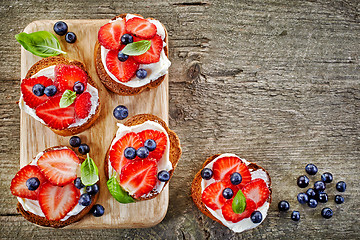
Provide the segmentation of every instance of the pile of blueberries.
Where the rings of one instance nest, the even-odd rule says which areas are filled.
[[[309,188],[305,193],[300,193],[297,195],[297,199],[300,204],[306,204],[311,208],[317,208],[318,202],[322,203],[326,203],[328,200],[328,194],[324,192],[326,188],[326,184],[330,184],[333,180],[332,173],[326,172],[321,175],[321,181],[315,181],[313,188]],[[301,188],[306,188],[309,184],[309,178],[305,175],[301,175],[297,180],[297,185]],[[307,164],[305,168],[306,173],[310,175],[315,175],[318,171],[317,167],[313,164]],[[333,217],[333,212],[331,208],[326,207],[321,210],[321,216],[327,219]],[[289,210],[290,204],[284,200],[279,202],[278,207],[279,211],[285,211]],[[343,193],[346,189],[346,183],[343,181],[339,181],[336,185],[336,190]],[[293,211],[291,215],[291,219],[295,221],[300,221],[300,215],[299,211]],[[340,204],[344,203],[344,197],[340,195],[335,195],[334,199],[335,203]]]
[[[80,154],[84,155],[90,152],[90,147],[86,144],[85,143],[81,143],[81,141],[80,137],[76,136],[72,136],[69,141],[70,146],[74,147],[74,148],[78,147],[78,150]]]
[[[62,21],[59,21],[55,23],[53,27],[54,32],[58,35],[61,36],[65,35],[65,41],[69,43],[73,43],[75,42],[77,38],[74,32],[68,32],[68,27],[66,23]]]

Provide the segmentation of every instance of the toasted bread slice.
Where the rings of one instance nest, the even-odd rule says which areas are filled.
[[[25,78],[30,78],[34,75],[41,70],[53,65],[65,64],[66,65],[74,65],[79,67],[86,72],[89,77],[88,79],[88,83],[97,89],[98,89],[95,83],[90,76],[86,70],[85,65],[81,62],[74,60],[69,60],[62,57],[56,56],[54,57],[48,57],[41,60],[37,62],[31,67],[27,73]],[[90,117],[85,123],[79,126],[69,128],[60,130],[51,128],[52,127],[46,126],[48,127],[55,133],[62,136],[69,136],[77,134],[84,131],[92,125],[99,116],[101,107],[100,103],[100,99],[99,98],[99,103],[96,109],[95,114]]]
[[[141,124],[147,121],[153,121],[159,123],[166,131],[169,137],[170,144],[169,159],[172,165],[173,169],[169,171],[170,177],[170,179],[165,183],[164,188],[166,185],[170,180],[173,175],[175,169],[181,156],[182,152],[180,144],[180,141],[176,133],[169,129],[167,125],[163,120],[158,117],[154,115],[148,114],[140,114],[134,116],[127,120],[124,124],[126,126],[132,126]],[[105,157],[104,169],[107,180],[109,179],[108,168],[109,160],[109,156],[110,146]],[[148,200],[156,197],[159,193],[157,192],[152,192],[148,197],[142,198],[138,198],[135,200]]]
[[[99,192],[98,193],[92,196],[91,197],[91,204],[83,209],[83,210],[76,215],[70,217],[66,220],[65,221],[61,221],[49,220],[44,217],[39,216],[31,212],[25,210],[19,202],[17,204],[17,211],[21,214],[22,214],[25,219],[35,224],[46,227],[61,228],[71,224],[78,221],[88,213],[95,204],[98,198]],[[52,150],[65,146],[54,146],[43,151],[45,152],[52,151]],[[79,155],[77,154],[81,162],[85,161],[85,156],[83,155]],[[70,147],[67,147],[76,153],[77,153],[74,148]],[[99,181],[97,183],[99,186]]]
[[[101,46],[98,40],[95,45],[94,54],[95,64],[97,73],[101,81],[105,87],[111,91],[120,95],[125,95],[127,96],[136,95],[142,92],[147,89],[151,89],[157,87],[162,83],[165,78],[167,74],[164,75],[153,81],[143,86],[139,87],[129,87],[115,81],[108,75],[103,65],[101,58]],[[168,34],[166,29],[164,25],[162,25],[165,30],[165,38],[164,40],[166,44],[164,48],[165,55],[168,57]],[[120,17],[125,18],[127,14],[128,13],[121,14],[113,18],[112,20],[115,20]],[[137,14],[132,14],[138,16],[143,17],[141,15]],[[152,17],[148,19],[153,19]]]
[[[202,182],[201,172],[205,167],[208,164],[220,155],[221,154],[216,154],[206,159],[206,160],[203,164],[201,169],[197,172],[193,180],[191,187],[191,196],[195,204],[203,214],[224,226],[225,226],[220,220],[213,216],[202,201],[201,180]],[[270,194],[268,200],[267,198],[267,202],[270,204],[272,199],[271,194],[272,193],[271,186],[271,179],[269,173],[263,168],[254,163],[249,163],[248,167],[251,172],[251,168],[254,171],[258,169],[262,169],[267,175],[269,179],[269,186]]]

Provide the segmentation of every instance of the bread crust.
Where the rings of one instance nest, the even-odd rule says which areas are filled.
[[[34,64],[27,73],[26,78],[30,78],[38,72],[43,69],[49,67],[53,65],[65,64],[66,65],[74,65],[79,67],[86,72],[89,78],[88,79],[89,84],[98,89],[95,83],[90,76],[87,71],[84,64],[82,62],[75,60],[69,60],[59,56],[55,56],[53,57],[49,57],[42,59]],[[96,120],[99,117],[101,108],[100,97],[99,98],[99,103],[95,111],[95,114],[90,117],[85,123],[79,126],[69,128],[60,130],[58,129],[54,129],[46,125],[49,128],[55,133],[62,136],[69,136],[77,134],[84,131],[90,127]]]
[[[225,226],[222,222],[212,215],[205,205],[202,201],[201,199],[202,195],[201,188],[201,183],[202,179],[201,174],[202,169],[204,169],[206,165],[212,161],[219,156],[220,156],[220,154],[216,154],[206,159],[202,166],[202,167],[196,174],[193,180],[191,187],[191,196],[193,200],[194,203],[202,213],[208,217],[224,226]],[[258,170],[256,169],[261,169],[266,172],[267,175],[269,179],[269,186],[270,194],[268,200],[267,198],[267,202],[271,203],[272,199],[271,179],[269,173],[263,168],[254,163],[250,163],[248,166],[249,169]]]
[[[182,152],[179,139],[175,132],[169,129],[167,125],[163,120],[158,117],[154,115],[148,114],[140,114],[134,116],[127,120],[124,124],[126,126],[132,126],[141,124],[147,121],[153,121],[159,123],[166,131],[169,137],[170,147],[169,155],[169,159],[172,165],[173,169],[169,171],[170,179],[165,183],[164,188],[170,180],[181,156]],[[104,167],[105,175],[107,180],[109,179],[108,168],[110,145],[105,158]],[[154,192],[145,198],[140,197],[140,198],[135,199],[139,201],[152,199],[156,197],[160,192]]]
[[[96,69],[99,78],[106,88],[113,92],[118,94],[127,96],[136,95],[142,92],[147,89],[151,89],[157,87],[162,83],[165,78],[167,74],[164,75],[153,81],[143,86],[139,87],[129,87],[115,81],[108,75],[103,65],[101,58],[101,44],[96,40],[94,51],[94,57]],[[164,25],[162,24],[165,30],[165,38],[164,40],[166,44],[164,48],[165,55],[168,57],[168,34],[166,29]],[[114,20],[119,17],[123,18],[126,17],[127,13],[121,14],[111,19]],[[132,14],[138,16],[143,17],[141,15],[137,14]],[[148,19],[153,19],[152,17]]]
[[[27,220],[35,224],[46,227],[59,228],[61,228],[71,224],[78,221],[88,213],[95,204],[98,198],[99,192],[93,196],[91,196],[91,204],[83,209],[81,212],[76,215],[70,217],[66,220],[65,221],[61,221],[49,220],[44,217],[39,216],[35,214],[25,210],[19,202],[17,204],[17,211]],[[76,152],[72,147],[62,146],[54,146],[43,151],[46,152],[51,151],[58,148],[65,147],[66,147]],[[83,155],[78,155],[81,163],[85,160],[85,156]],[[99,181],[97,183],[99,186]]]

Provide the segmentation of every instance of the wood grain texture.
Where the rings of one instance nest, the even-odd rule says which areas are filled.
[[[239,1],[199,0],[99,1],[53,1],[41,2],[33,0],[13,2],[9,0],[0,5],[0,17],[3,23],[0,27],[1,40],[0,45],[0,80],[1,122],[0,127],[1,187],[0,238],[123,239],[315,239],[323,238],[342,239],[359,239],[360,193],[359,179],[360,169],[360,68],[359,63],[360,35],[359,0],[325,0],[313,1],[261,0]],[[182,142],[183,154],[170,185],[170,199],[168,211],[164,220],[154,227],[145,229],[51,230],[34,227],[17,214],[13,207],[16,202],[9,190],[10,180],[19,168],[19,110],[14,102],[18,99],[20,71],[20,47],[14,38],[14,34],[20,32],[32,21],[42,19],[109,19],[122,12],[134,12],[159,19],[167,27],[170,40],[169,50],[171,62],[169,89],[170,128],[177,133]],[[221,152],[233,152],[269,170],[273,183],[273,201],[267,218],[262,225],[243,234],[236,234],[206,217],[193,205],[190,195],[190,188],[193,177],[207,157]],[[296,185],[296,178],[304,172],[304,166],[310,162],[315,163],[321,172],[329,171],[333,173],[335,181],[344,180],[348,183],[344,204],[336,206],[332,200],[336,191],[331,183],[327,191],[331,200],[326,204],[320,204],[315,210],[297,204],[296,195],[300,190]],[[282,199],[289,200],[292,210],[300,210],[301,220],[297,223],[290,220],[290,213],[279,214],[276,205]],[[334,217],[326,221],[319,215],[324,205],[334,209]],[[321,177],[316,175],[311,182]]]

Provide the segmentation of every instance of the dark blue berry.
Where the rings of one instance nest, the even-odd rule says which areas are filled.
[[[233,196],[233,190],[230,188],[225,188],[222,193],[223,197],[226,199],[231,199]]]
[[[326,188],[326,186],[324,182],[320,181],[316,181],[314,184],[314,190],[317,192],[321,192],[325,190]]]
[[[308,196],[306,193],[300,193],[297,195],[297,199],[300,204],[304,204],[308,202],[309,201],[309,197]]]
[[[144,69],[138,69],[136,72],[136,76],[140,79],[144,79],[147,75],[147,71]]]
[[[331,173],[327,172],[323,173],[321,176],[321,180],[325,183],[331,183],[333,179],[333,177]]]
[[[94,184],[90,186],[86,186],[86,192],[91,195],[96,195],[94,194],[98,193],[99,189],[99,186],[96,184]]]
[[[308,204],[309,207],[312,208],[316,208],[316,207],[318,204],[317,200],[315,199],[309,199]]]
[[[125,119],[128,115],[128,110],[125,106],[121,105],[117,106],[113,111],[113,115],[116,119],[121,120]]]
[[[86,193],[85,193],[81,195],[79,199],[79,204],[82,206],[89,206],[91,203],[91,198],[90,194]]]
[[[40,84],[35,84],[32,89],[32,92],[35,94],[33,95],[40,96],[44,95],[44,91],[45,89],[44,85]]]
[[[283,200],[278,203],[278,207],[279,211],[288,211],[290,207],[290,205],[287,201]]]
[[[346,188],[346,183],[343,181],[341,181],[336,184],[336,189],[340,192],[345,192]]]
[[[305,168],[305,171],[310,175],[315,175],[318,171],[317,167],[313,164],[307,164]]]
[[[316,191],[315,193],[314,189],[310,188],[306,191],[306,195],[307,194],[309,198],[315,198],[316,196]]]
[[[82,183],[82,182],[80,177],[78,177],[74,180],[74,184],[76,188],[81,189],[86,186]]]
[[[325,217],[323,218],[328,219],[332,217],[333,216],[333,212],[330,208],[326,207],[327,208],[323,208],[321,212],[322,217]]]
[[[136,149],[132,147],[128,147],[124,150],[124,154],[125,158],[130,159],[130,160],[135,159],[136,155]]]
[[[335,201],[335,203],[340,204],[342,204],[344,201],[344,197],[340,195],[336,195],[334,199]]]
[[[104,210],[105,210],[103,206],[99,204],[95,204],[92,208],[91,211],[93,215],[93,216],[98,217],[102,216],[104,214]]]
[[[155,150],[157,145],[155,141],[152,139],[147,139],[144,144],[144,145],[149,151],[153,151]]]
[[[55,23],[53,29],[56,34],[62,36],[66,34],[68,30],[68,27],[66,23],[62,21],[59,21]]]
[[[121,51],[118,53],[118,57],[119,61],[124,62],[129,58],[129,56],[125,54],[124,55]]]
[[[254,211],[251,215],[251,221],[256,224],[261,223],[262,219],[263,219],[262,214],[260,211]]]
[[[213,171],[212,170],[208,168],[204,168],[201,172],[201,177],[206,180],[207,180],[211,179],[213,175]]]
[[[80,144],[79,149],[78,149],[80,154],[84,154],[82,155],[89,153],[90,151],[90,149],[88,145],[86,144]]]
[[[309,178],[308,177],[304,175],[305,176],[300,176],[297,180],[297,184],[300,188],[304,188],[308,186],[309,182]]]
[[[55,85],[51,85],[47,87],[46,87],[44,91],[44,94],[49,97],[53,96],[57,93],[57,89]]]
[[[326,203],[328,200],[328,196],[327,194],[323,192],[319,192],[317,197],[318,201],[322,203]]]
[[[240,173],[236,172],[235,172],[231,174],[230,179],[230,180],[233,185],[237,185],[241,183],[242,181],[242,177]]]
[[[122,35],[121,39],[121,43],[125,45],[133,42],[133,36],[132,36],[129,34],[125,34],[123,35]]]
[[[65,37],[65,41],[69,43],[75,43],[75,42],[77,38],[75,34],[76,33],[70,32],[68,32]]]
[[[80,94],[84,92],[85,88],[84,84],[82,82],[78,81],[77,81],[74,83],[73,90],[76,94]]]
[[[39,179],[35,177],[31,177],[33,178],[29,178],[26,182],[26,187],[27,185],[28,190],[33,191],[34,191],[39,188],[40,183]]]
[[[149,153],[149,150],[145,147],[141,147],[136,150],[136,155],[140,158],[144,158],[148,157]]]
[[[159,181],[163,182],[167,182],[170,178],[170,175],[168,171],[164,170],[163,170],[159,172],[157,176]]]
[[[70,146],[75,147],[79,147],[81,143],[81,141],[80,137],[76,136],[72,136],[69,141]]]
[[[299,211],[293,211],[291,214],[291,219],[294,221],[299,221],[300,219],[300,215]]]

